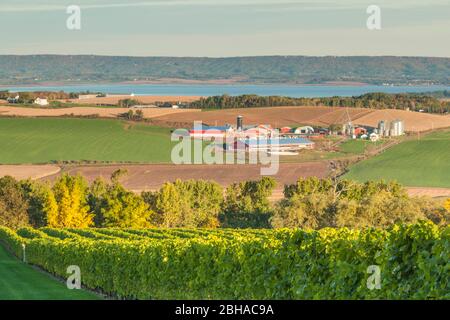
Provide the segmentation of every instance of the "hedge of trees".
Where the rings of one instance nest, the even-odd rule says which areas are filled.
[[[213,109],[244,108],[259,107],[290,106],[319,106],[342,107],[382,109],[396,109],[417,111],[421,110],[431,113],[446,113],[450,112],[450,102],[446,101],[441,101],[434,97],[422,94],[409,93],[399,94],[375,93],[368,93],[360,96],[348,97],[299,98],[277,96],[267,96],[249,95],[231,96],[227,95],[217,96],[212,96],[195,101],[190,104],[190,108]]]
[[[13,98],[19,96],[17,103],[29,104],[34,102],[36,98],[46,98],[50,100],[65,99],[69,99],[78,97],[76,95],[71,93],[67,93],[63,91],[46,91],[24,92],[12,93],[8,91],[0,91],[0,98],[5,100],[9,98]]]
[[[395,182],[372,181],[361,183],[346,180],[322,179],[315,178],[301,179],[295,184],[285,186],[283,199],[275,203],[270,202],[270,197],[276,185],[275,180],[265,176],[261,180],[236,183],[225,189],[215,182],[199,180],[177,181],[165,184],[157,191],[138,194],[126,189],[120,182],[120,178],[125,172],[119,170],[113,173],[110,181],[98,179],[89,185],[82,176],[63,175],[52,184],[28,180],[18,181],[8,176],[0,178],[0,224],[14,229],[30,226],[38,228],[42,227],[65,228],[105,227],[134,228],[164,227],[169,228],[215,228],[219,227],[234,228],[294,228],[319,229],[326,227],[347,227],[351,228],[384,227],[400,222],[413,223],[422,220],[428,220],[440,225],[448,225],[450,218],[450,198],[443,204],[429,198],[410,197],[402,186]]]

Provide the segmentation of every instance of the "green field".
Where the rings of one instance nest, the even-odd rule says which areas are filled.
[[[360,181],[383,179],[388,180],[395,180],[407,186],[430,187],[443,187],[450,188],[450,131],[442,131],[427,135],[419,139],[406,141],[386,150],[385,152],[377,156],[356,164],[350,168],[350,172],[343,177]]]
[[[0,245],[0,300],[20,300],[24,299],[31,300],[82,300],[99,299],[99,296],[83,290],[70,290],[62,283],[52,278],[48,275],[34,269],[30,266],[23,263],[11,255]]]
[[[131,125],[123,121],[117,120],[93,119],[49,118],[0,118],[0,164],[45,163],[57,161],[101,161],[124,162],[140,162],[155,163],[170,162],[170,156],[173,143],[170,140],[170,129],[138,124]]]
[[[368,140],[355,139],[351,139],[346,141],[339,146],[339,150],[343,153],[348,154],[352,154],[356,155],[363,154],[367,151],[371,150],[371,149],[380,147],[381,146],[386,142],[382,140],[381,140],[377,142],[372,142]]]

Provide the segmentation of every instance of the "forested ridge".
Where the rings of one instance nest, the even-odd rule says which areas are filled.
[[[75,55],[0,55],[0,84],[29,84],[50,81],[79,82],[94,82],[147,81],[170,78],[194,80],[207,80],[230,79],[244,83],[287,83],[312,84],[347,81],[375,84],[441,84],[448,85],[450,81],[450,58],[381,56],[377,57],[361,56],[327,56],[323,57],[311,56],[266,56],[217,58],[195,57],[137,57],[115,56]]]

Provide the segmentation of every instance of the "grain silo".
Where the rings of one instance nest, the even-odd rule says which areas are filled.
[[[396,121],[392,121],[390,125],[391,136],[400,136],[404,134],[404,122],[401,120],[394,120]]]
[[[388,135],[387,128],[386,121],[383,120],[378,123],[378,134],[381,136],[386,136]]]

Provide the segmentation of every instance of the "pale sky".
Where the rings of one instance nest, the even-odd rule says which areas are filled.
[[[389,55],[450,57],[450,0],[250,0],[25,0],[0,0],[0,54],[93,54],[147,56],[209,56],[213,57],[230,56],[268,55]],[[66,26],[67,15],[66,10],[68,5],[79,5],[81,9],[81,30],[68,30]],[[381,30],[367,30],[366,23],[368,16],[366,10],[369,5],[378,5],[381,9]]]

